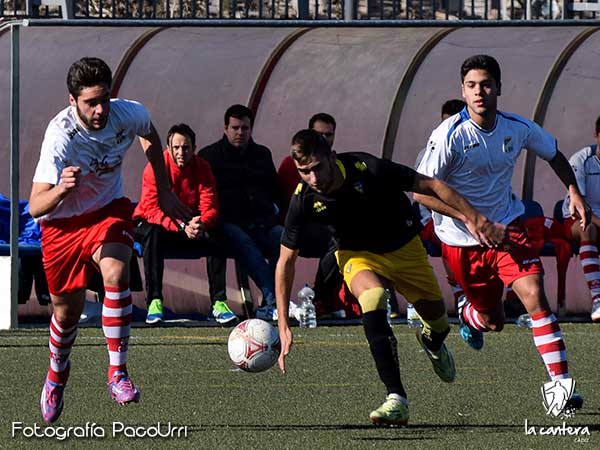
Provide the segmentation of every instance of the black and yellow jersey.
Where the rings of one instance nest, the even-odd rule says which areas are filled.
[[[412,168],[362,152],[352,152],[337,154],[337,164],[344,178],[342,186],[336,191],[326,195],[318,193],[302,181],[298,186],[291,200],[285,223],[285,230],[282,236],[282,244],[291,249],[298,249],[300,245],[299,238],[306,223],[311,222],[321,223],[329,226],[338,244],[338,248],[343,250],[368,251],[375,253],[384,253],[397,250],[417,235],[420,229],[420,222],[414,217],[410,201],[405,192],[412,189],[416,173]]]

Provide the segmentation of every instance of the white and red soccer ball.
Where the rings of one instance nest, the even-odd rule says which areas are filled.
[[[265,321],[258,319],[250,319],[240,323],[234,328],[230,334],[228,342],[228,351],[231,359],[236,367],[248,372],[261,372],[266,370],[273,366],[277,361],[280,354],[281,348],[279,336],[277,331],[272,325]]]

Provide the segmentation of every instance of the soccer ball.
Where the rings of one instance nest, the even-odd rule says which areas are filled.
[[[266,370],[273,366],[277,361],[280,354],[281,348],[279,336],[277,331],[271,324],[259,319],[249,319],[238,324],[231,332],[228,341],[228,349],[229,355],[235,366],[247,372],[261,372]]]

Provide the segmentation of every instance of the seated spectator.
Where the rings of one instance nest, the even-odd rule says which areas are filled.
[[[266,320],[276,320],[274,272],[279,255],[280,240],[283,229],[280,224],[279,209],[279,189],[276,172],[270,150],[266,147],[255,143],[252,138],[252,131],[254,116],[251,110],[242,105],[233,105],[227,109],[224,118],[224,135],[220,140],[200,150],[198,154],[210,164],[215,178],[219,201],[219,225],[218,232],[227,255],[231,255],[238,261],[260,289],[263,297],[261,307],[257,310],[256,317]],[[223,265],[222,257],[214,256],[208,258],[208,266]]]
[[[313,286],[315,297],[314,301],[318,315],[322,317],[330,316],[334,318],[346,318],[346,312],[343,304],[340,300],[340,296],[345,297],[346,290],[340,289],[343,279],[339,271],[335,254],[337,246],[328,227],[318,223],[310,223],[305,227],[304,238],[299,241],[303,243],[299,250],[299,256],[306,258],[319,258],[319,263]],[[282,201],[284,216],[289,206],[290,199],[301,180],[300,176],[292,158],[288,155],[282,161],[278,171],[279,180],[283,197]],[[322,135],[332,148],[335,139],[336,121],[332,116],[326,113],[317,113],[310,118],[309,127]]]
[[[591,224],[585,229],[581,228],[579,218],[572,217],[570,209],[570,194],[566,195],[563,205],[563,213],[566,236],[580,245],[579,257],[592,299],[591,318],[594,322],[600,322],[600,262],[598,252],[598,248],[600,236],[600,179],[598,175],[600,171],[600,117],[598,117],[595,124],[595,144],[586,147],[576,152],[569,161],[573,168],[580,192],[584,197],[592,212]]]
[[[163,154],[166,167],[172,189],[181,201],[192,210],[194,215],[189,222],[176,223],[160,209],[159,205],[154,173],[150,164],[146,166],[143,174],[141,199],[133,214],[135,239],[144,246],[143,256],[148,310],[146,322],[152,325],[163,320],[163,277],[165,253],[166,249],[193,249],[205,256],[223,254],[222,249],[209,234],[217,222],[218,214],[218,203],[214,178],[208,163],[195,155],[195,133],[186,123],[171,126],[167,138],[167,148]],[[213,315],[216,321],[222,324],[233,323],[238,319],[226,304],[226,296],[225,259],[221,257],[221,264],[213,264],[208,266],[209,289]]]

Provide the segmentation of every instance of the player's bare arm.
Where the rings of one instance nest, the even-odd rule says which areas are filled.
[[[499,245],[505,240],[506,234],[506,227],[498,223],[493,223],[485,216],[472,207],[469,202],[444,182],[419,173],[417,173],[413,187],[414,199],[428,208],[439,213],[462,221],[473,236],[480,244],[490,247],[494,247]]]
[[[279,366],[282,373],[286,374],[285,359],[290,352],[293,340],[293,336],[289,326],[288,315],[290,294],[295,274],[295,264],[298,254],[298,250],[293,250],[281,245],[280,250],[280,256],[276,267],[275,280],[276,302],[278,317],[278,326],[281,343],[281,352],[279,358]]]
[[[152,123],[149,135],[139,137],[141,145],[153,169],[155,175],[159,204],[162,210],[172,219],[177,223],[186,223],[191,219],[193,215],[190,209],[180,201],[176,195],[170,189],[170,185],[166,171],[163,157],[161,144],[159,136],[153,124]]]
[[[583,230],[591,223],[591,209],[586,203],[579,190],[576,179],[571,166],[563,153],[557,150],[555,157],[549,161],[550,166],[563,183],[567,188],[570,196],[569,210],[572,217],[580,220],[580,225]]]
[[[82,170],[78,167],[70,166],[63,169],[61,173],[59,184],[55,185],[46,183],[33,183],[29,202],[30,214],[35,218],[42,216],[52,211],[60,202],[63,199],[78,186]]]

